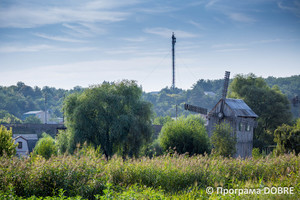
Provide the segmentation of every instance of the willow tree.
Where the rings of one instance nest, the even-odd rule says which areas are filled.
[[[73,94],[67,97],[64,103],[64,110],[67,122],[66,125],[71,134],[70,140],[70,144],[71,151],[75,149],[78,143],[82,144],[86,142],[95,146],[96,147],[100,145],[107,159],[117,152],[119,152],[124,156],[137,156],[140,148],[144,143],[150,139],[152,133],[151,124],[151,119],[152,113],[151,104],[142,100],[142,89],[133,81],[124,80],[116,83],[110,83],[104,82],[103,84],[90,87],[80,94]]]

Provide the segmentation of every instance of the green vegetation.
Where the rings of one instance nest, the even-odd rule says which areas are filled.
[[[24,123],[27,124],[25,123],[30,124],[41,124],[42,123],[40,119],[35,116],[29,116],[28,118],[27,116],[23,123]]]
[[[236,140],[236,136],[233,130],[228,123],[224,122],[225,123],[217,124],[216,125],[211,137],[211,141],[214,147],[214,152],[218,155],[229,157],[229,156],[233,156],[236,152],[236,145],[237,141]]]
[[[15,155],[16,153],[16,146],[18,145],[15,145],[13,140],[12,137],[12,130],[7,130],[6,127],[5,127],[1,125],[0,128],[0,157],[4,155],[11,156]]]
[[[257,119],[258,125],[254,132],[254,147],[258,147],[262,150],[266,146],[270,145],[274,145],[274,132],[277,127],[283,124],[290,124],[292,121],[292,114],[290,108],[290,103],[287,97],[279,90],[278,86],[274,86],[271,88],[268,86],[264,79],[257,77],[253,74],[245,75],[237,75],[234,79],[230,85],[229,89],[230,93],[229,96],[234,98],[243,99],[248,106],[260,117]]]
[[[57,149],[55,144],[55,140],[49,135],[45,133],[43,133],[42,136],[43,137],[39,139],[34,149],[33,156],[38,155],[39,155],[45,158],[45,159],[49,159],[52,155],[56,155],[57,153]]]
[[[71,134],[70,141],[71,152],[73,151],[78,143],[82,144],[86,142],[93,145],[95,148],[100,145],[107,159],[109,158],[117,152],[125,158],[127,156],[131,157],[139,154],[140,149],[146,141],[150,140],[152,132],[151,125],[151,117],[152,115],[151,104],[141,99],[142,91],[134,81],[129,81],[125,80],[118,83],[104,83],[100,85],[91,87],[80,94],[74,94],[69,96],[64,103],[64,109],[67,121],[66,125]]]
[[[23,113],[34,110],[44,110],[45,106],[45,94],[47,98],[47,106],[53,117],[62,117],[62,105],[65,96],[74,93],[81,93],[84,89],[78,86],[75,87],[71,90],[58,89],[50,87],[43,87],[42,89],[38,87],[30,87],[19,81],[17,84],[8,87],[0,86],[0,110],[4,110],[20,119]],[[143,93],[142,95],[143,99],[152,103],[154,111],[158,117],[163,116],[168,116],[175,117],[176,103],[178,106],[178,116],[191,114],[183,109],[183,103],[188,103],[194,105],[204,107],[211,110],[221,97],[223,85],[223,79],[213,80],[207,80],[201,79],[194,84],[191,89],[186,90],[178,89],[172,90],[169,88],[165,88],[156,93]],[[278,86],[283,94],[287,96],[288,100],[291,101],[296,95],[300,96],[300,75],[283,78],[278,78],[270,77],[264,79],[269,87]],[[291,107],[294,118],[298,118],[300,113],[299,104]],[[212,91],[215,95],[207,93]],[[2,119],[1,114],[0,119]]]
[[[0,124],[7,124],[11,123],[18,124],[22,123],[22,120],[21,120],[13,115],[4,110],[0,110]]]
[[[160,144],[162,148],[166,151],[170,148],[181,154],[188,153],[189,155],[198,154],[202,154],[205,152],[210,152],[210,145],[209,140],[204,124],[204,120],[199,116],[191,115],[186,118],[182,116],[175,121],[170,121],[164,125],[161,131],[159,138]]]
[[[238,159],[201,155],[189,157],[176,154],[157,157],[150,159],[145,157],[123,161],[122,157],[114,157],[108,161],[92,148],[88,148],[78,151],[72,156],[64,155],[52,157],[47,160],[41,157],[36,157],[25,159],[0,157],[0,196],[23,197],[19,199],[38,197],[55,196],[65,200],[69,197],[92,199],[162,199],[232,199],[251,199],[255,198],[264,199],[299,199],[300,193],[300,157],[293,154],[287,154],[276,157],[269,156],[256,159]],[[277,195],[273,194],[267,195],[229,195],[217,194],[216,187],[227,189],[252,188],[261,189],[265,187],[294,187],[294,195]],[[209,186],[216,190],[212,195],[206,194],[205,189]]]
[[[276,129],[274,133],[275,137],[274,140],[277,144],[276,151],[277,154],[291,152],[295,151],[296,154],[299,154],[300,150],[300,118],[299,118],[296,123],[292,126],[284,124]]]

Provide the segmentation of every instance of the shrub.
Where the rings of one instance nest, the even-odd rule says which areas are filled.
[[[1,155],[6,154],[8,156],[12,156],[16,154],[16,146],[17,146],[14,142],[12,138],[12,129],[8,130],[3,126],[1,124],[0,129],[0,156],[3,156]]]
[[[255,159],[257,159],[261,157],[262,155],[261,156],[259,148],[253,148],[252,153],[252,157]]]
[[[210,149],[209,140],[204,124],[204,120],[199,116],[191,115],[186,118],[183,116],[179,118],[179,119],[175,121],[171,121],[165,124],[162,129],[159,138],[161,147],[166,151],[170,148],[174,149],[175,148],[178,153],[183,154],[188,152],[189,155],[198,154],[202,154],[205,152],[209,152]]]
[[[214,151],[215,151],[217,155],[220,155],[228,157],[233,155],[236,151],[236,145],[237,141],[235,132],[233,130],[228,123],[224,122],[220,124],[216,124],[216,125],[211,138],[211,141],[214,147]]]
[[[59,154],[63,154],[69,151],[70,149],[70,132],[67,130],[59,130],[59,132],[56,138],[56,142],[55,144]]]
[[[53,155],[57,155],[57,149],[55,144],[55,140],[49,135],[43,132],[42,137],[37,143],[34,149],[33,155],[40,155],[45,158],[48,159]]]
[[[42,124],[42,122],[38,117],[34,116],[30,116],[26,117],[26,119],[24,121],[25,124]]]

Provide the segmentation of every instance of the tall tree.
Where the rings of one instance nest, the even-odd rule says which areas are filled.
[[[100,85],[90,87],[80,94],[74,94],[67,97],[64,103],[64,109],[67,121],[67,126],[71,133],[71,148],[74,149],[77,143],[83,144],[85,141],[90,144],[96,146],[100,145],[107,159],[112,156],[115,152],[121,152],[123,156],[137,156],[140,148],[143,143],[150,139],[152,133],[151,124],[151,120],[152,112],[150,103],[146,102],[141,99],[142,91],[134,81],[125,80],[117,83],[109,83],[105,82]]]
[[[261,149],[265,146],[274,144],[274,132],[276,128],[284,123],[286,124],[290,124],[292,119],[292,115],[290,109],[290,103],[287,97],[282,94],[278,86],[274,86],[271,88],[267,85],[264,79],[260,77],[257,77],[253,74],[249,74],[247,75],[237,75],[232,82],[229,87],[229,97],[243,99],[254,112],[259,116],[258,121],[258,126],[255,130],[254,135],[254,146]]]
[[[6,127],[5,127],[1,125],[0,128],[0,156],[4,156],[2,155],[5,154],[8,156],[12,156],[16,154],[16,146],[17,146],[14,142],[12,138],[12,130],[7,130]]]

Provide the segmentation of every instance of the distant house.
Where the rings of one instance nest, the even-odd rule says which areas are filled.
[[[38,140],[37,134],[13,134],[13,139],[15,143],[16,145],[17,143],[16,151],[16,155],[19,156],[28,156],[33,150]]]
[[[46,121],[50,116],[48,112],[47,115],[47,119],[46,119],[45,118],[45,112],[41,110],[37,111],[30,111],[23,114],[22,119],[23,120],[24,120],[28,117],[32,116],[36,117],[41,120],[41,121],[44,125]]]
[[[49,113],[50,112],[47,112],[47,116],[45,118],[45,111],[40,110],[38,111],[30,111],[23,114],[22,119],[23,120],[24,120],[28,117],[30,116],[34,116],[41,120],[42,123],[45,124],[59,124],[63,123],[63,118],[57,118],[53,119]]]
[[[216,95],[217,94],[211,91],[204,91],[204,93],[206,96],[215,97]]]

